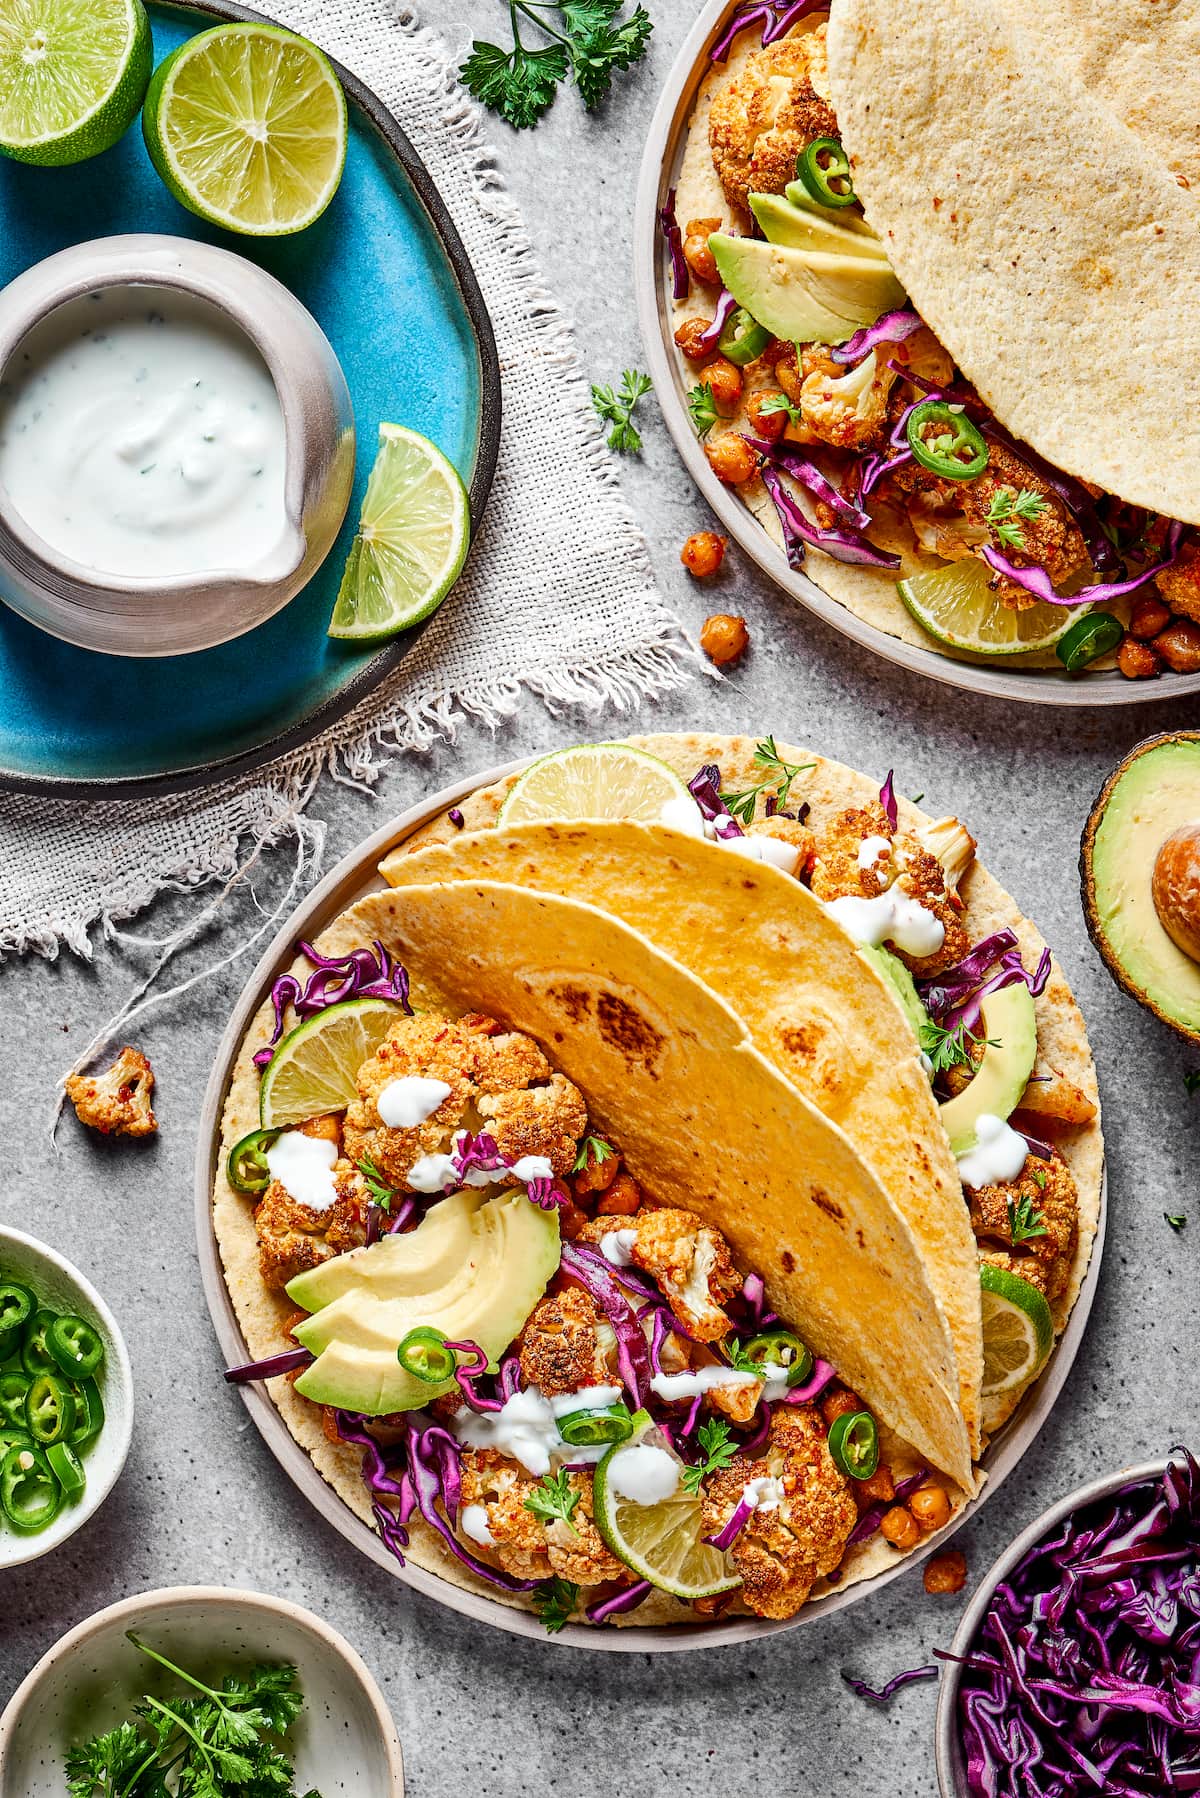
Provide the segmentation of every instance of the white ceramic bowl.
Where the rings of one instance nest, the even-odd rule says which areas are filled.
[[[0,1274],[8,1274],[30,1287],[44,1306],[81,1316],[98,1331],[105,1346],[105,1361],[98,1383],[105,1410],[105,1424],[99,1436],[82,1457],[87,1482],[83,1496],[74,1503],[66,1503],[48,1529],[32,1535],[18,1534],[0,1522],[0,1570],[45,1556],[76,1532],[101,1506],[122,1471],[129,1450],[133,1419],[133,1378],[128,1354],[118,1326],[104,1301],[79,1270],[50,1247],[17,1230],[0,1225]]]
[[[181,1587],[156,1591],[119,1602],[78,1625],[49,1650],[17,1690],[0,1719],[0,1798],[63,1798],[65,1748],[127,1718],[131,1701],[158,1688],[156,1667],[125,1638],[131,1629],[177,1664],[202,1677],[260,1660],[295,1664],[306,1707],[288,1742],[296,1767],[296,1791],[320,1790],[323,1798],[404,1798],[402,1754],[391,1715],[367,1666],[346,1641],[318,1617],[286,1601],[261,1594],[218,1588]]]

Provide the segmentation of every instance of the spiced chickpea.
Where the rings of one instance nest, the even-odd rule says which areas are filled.
[[[728,540],[713,531],[693,533],[686,541],[681,552],[681,562],[695,578],[705,578],[716,573],[722,565]]]
[[[709,387],[716,405],[730,411],[737,405],[744,389],[744,377],[741,369],[724,357],[719,356],[704,367],[699,376],[700,383]]]
[[[890,1467],[881,1461],[870,1478],[853,1481],[853,1495],[861,1511],[865,1510],[878,1503],[889,1503],[895,1496],[894,1481]]]
[[[720,218],[693,219],[687,223],[683,244],[683,254],[693,275],[705,283],[717,283],[720,279],[715,260],[708,241],[710,236],[722,228]]]
[[[1169,624],[1171,617],[1170,609],[1157,595],[1146,594],[1138,597],[1133,602],[1128,630],[1129,635],[1140,641],[1147,641],[1155,637]]]
[[[885,1513],[880,1523],[880,1531],[884,1538],[896,1548],[906,1552],[916,1547],[921,1537],[921,1530],[911,1512],[905,1506],[894,1506]]]
[[[688,360],[697,363],[704,363],[711,359],[713,352],[702,344],[701,340],[706,332],[711,321],[700,317],[694,317],[686,320],[678,327],[674,335],[676,345]]]
[[[749,642],[749,636],[744,617],[727,614],[715,614],[705,620],[700,632],[700,647],[715,665],[721,666],[734,660],[743,653]]]
[[[940,1484],[932,1480],[924,1483],[911,1494],[908,1500],[909,1509],[924,1532],[929,1533],[942,1528],[950,1521],[951,1509],[948,1497]]]
[[[933,1595],[949,1595],[961,1591],[966,1583],[967,1567],[965,1556],[959,1550],[948,1550],[931,1557],[924,1570],[923,1582],[925,1591]]]
[[[626,1172],[620,1172],[602,1195],[597,1208],[598,1215],[635,1215],[642,1206],[643,1193],[638,1183]]]
[[[781,438],[788,424],[788,415],[785,409],[763,410],[765,402],[772,401],[777,404],[785,398],[779,389],[762,389],[749,396],[746,405],[749,421],[755,432],[760,438],[773,443]]]
[[[1148,644],[1142,643],[1127,634],[1117,652],[1117,666],[1122,675],[1130,679],[1141,679],[1154,677],[1161,672],[1161,663],[1153,648]]]
[[[1190,673],[1200,670],[1200,624],[1184,618],[1177,618],[1153,638],[1152,648],[1174,673]]]
[[[757,472],[758,462],[756,452],[737,432],[728,431],[714,441],[708,442],[705,447],[706,456],[714,472],[723,483],[730,485],[741,485],[751,480]]]
[[[577,1196],[605,1191],[615,1180],[621,1169],[620,1156],[611,1152],[602,1158],[589,1161],[587,1165],[572,1177],[573,1190]]]
[[[865,1409],[861,1400],[851,1389],[839,1388],[823,1397],[820,1409],[828,1430],[839,1416]]]

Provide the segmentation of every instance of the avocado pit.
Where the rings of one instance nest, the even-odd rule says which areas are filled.
[[[1162,844],[1155,859],[1151,883],[1152,898],[1159,920],[1176,945],[1194,961],[1200,962],[1200,818],[1182,826],[1171,833]]]

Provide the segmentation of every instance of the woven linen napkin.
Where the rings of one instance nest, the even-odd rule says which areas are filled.
[[[309,745],[239,781],[156,801],[81,803],[18,795],[0,795],[0,955],[34,951],[53,957],[61,944],[90,957],[93,937],[143,909],[159,892],[228,878],[251,856],[289,837],[298,844],[297,883],[311,875],[321,839],[320,819],[303,815],[322,773],[369,784],[386,754],[426,746],[468,717],[494,724],[531,692],[551,707],[626,708],[689,681],[698,661],[679,623],[657,597],[644,539],[616,484],[615,468],[590,404],[568,325],[545,288],[519,213],[503,190],[476,106],[462,91],[442,42],[390,0],[284,0],[270,9],[282,22],[311,37],[369,84],[407,130],[450,211],[474,268],[493,321],[502,373],[504,417],[500,460],[481,538],[464,577],[400,670],[357,709]]]

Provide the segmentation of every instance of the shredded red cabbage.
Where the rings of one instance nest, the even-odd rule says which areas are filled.
[[[792,1405],[797,1405],[809,1402],[820,1394],[836,1376],[836,1371],[832,1365],[816,1357],[812,1372],[807,1380],[790,1389],[780,1402]]]
[[[1010,558],[990,545],[983,546],[981,554],[991,567],[1045,603],[1066,607],[1074,607],[1098,601],[1107,601],[1134,592],[1177,560],[1185,526],[1173,522],[1167,534],[1164,556],[1158,562],[1150,564],[1137,575],[1115,582],[1098,582],[1087,586],[1070,596],[1062,596],[1056,593],[1044,568],[1037,566],[1022,568],[1015,565]]]
[[[878,1689],[873,1688],[865,1681],[850,1674],[843,1668],[841,1677],[859,1697],[880,1704],[888,1702],[896,1692],[913,1683],[937,1677],[937,1668],[933,1665],[925,1665],[899,1672]]]
[[[538,1176],[527,1182],[526,1188],[527,1197],[537,1207],[546,1211],[564,1208],[571,1203],[570,1195],[557,1179]]]
[[[1063,1798],[1094,1791],[1144,1798],[1200,1791],[1200,1469],[1188,1450],[1177,1447],[1162,1474],[1123,1486],[1116,1495],[1084,1506],[1030,1552],[996,1589],[979,1635],[965,1658],[958,1714],[970,1798]]]
[[[509,1164],[500,1151],[493,1137],[484,1131],[474,1135],[465,1133],[459,1136],[452,1146],[450,1159],[460,1180],[464,1180],[469,1172],[504,1173],[509,1172]]]
[[[862,1513],[848,1540],[851,1545],[871,1538],[876,1534],[887,1510],[898,1504],[902,1504],[928,1477],[928,1470],[924,1467],[895,1484],[893,1498],[879,1502]]]
[[[761,42],[764,48],[785,35],[799,20],[818,7],[827,6],[829,0],[793,0],[790,5],[783,0],[759,0],[738,9],[710,53],[710,61],[724,63],[736,38],[743,30],[761,23]]]
[[[921,999],[931,1017],[945,1028],[957,1028],[961,1023],[973,1031],[979,1019],[981,1001],[987,994],[1023,981],[1033,997],[1038,997],[1044,991],[1052,967],[1049,948],[1043,950],[1033,975],[1024,968],[1015,931],[1005,928],[980,942],[957,964],[932,980],[918,983]],[[998,964],[997,972],[988,972]]]
[[[335,1424],[340,1439],[363,1447],[362,1477],[374,1499],[395,1498],[399,1501],[398,1520],[401,1525],[407,1524],[416,1505],[415,1493],[406,1469],[402,1466],[394,1471],[389,1464],[388,1455],[405,1456],[403,1442],[388,1451],[372,1436],[366,1426],[368,1420],[360,1414],[339,1409],[334,1412]]]
[[[1023,1131],[1016,1133],[1023,1136],[1029,1151],[1035,1158],[1047,1161],[1053,1159],[1054,1150],[1051,1145]]]
[[[315,1357],[307,1349],[297,1348],[265,1359],[225,1370],[224,1379],[229,1383],[248,1383],[265,1380],[311,1365]]]
[[[519,1357],[515,1354],[510,1354],[501,1362],[497,1382],[499,1396],[506,1401],[515,1395],[519,1388],[520,1370]]]
[[[904,341],[922,327],[923,321],[912,307],[906,306],[883,314],[874,324],[861,328],[842,344],[830,349],[831,360],[844,365],[858,362],[880,344]],[[900,372],[907,375],[907,371],[901,368]]]
[[[706,1543],[721,1551],[728,1550],[745,1528],[754,1512],[755,1506],[743,1495],[739,1500],[726,1523],[719,1532],[702,1538]]]
[[[652,1588],[649,1581],[641,1580],[619,1591],[615,1594],[588,1607],[585,1612],[586,1620],[594,1624],[604,1623],[614,1616],[635,1609],[650,1595]]]
[[[454,1376],[462,1396],[470,1409],[478,1413],[499,1413],[504,1406],[501,1399],[480,1394],[475,1384],[476,1380],[487,1372],[488,1357],[480,1345],[471,1340],[458,1341],[447,1341],[445,1346],[456,1354],[469,1357],[472,1365],[457,1365]]]
[[[729,813],[720,793],[721,779],[721,769],[715,764],[705,764],[688,783],[688,790],[696,801],[706,821],[730,827],[726,834],[742,834],[740,827]]]
[[[567,1242],[562,1248],[561,1271],[584,1287],[612,1325],[616,1338],[618,1365],[622,1379],[639,1407],[645,1403],[651,1379],[649,1355],[640,1322],[615,1277],[613,1269],[600,1253],[585,1245]]]
[[[871,494],[885,475],[915,459],[910,449],[889,458],[877,452],[872,453],[862,459],[859,464],[858,498],[860,503]]]
[[[465,828],[465,821],[464,816],[460,808],[453,807],[448,810],[447,816],[456,829],[461,829]]]
[[[775,443],[748,435],[745,440],[763,457],[786,472],[814,497],[830,507],[843,525],[853,531],[865,531],[872,522],[870,516],[852,501],[846,498],[800,448],[783,442]]]
[[[659,211],[659,223],[669,251],[673,276],[673,298],[678,301],[687,298],[690,290],[689,269],[683,253],[682,236],[676,214],[676,188],[671,188],[668,193],[666,203]]]
[[[307,1018],[337,1003],[353,998],[374,997],[390,1000],[411,1016],[408,972],[376,941],[373,950],[360,947],[339,958],[326,958],[307,942],[300,942],[298,949],[313,965],[316,970],[303,985],[291,972],[278,977],[270,991],[274,1010],[274,1028],[268,1045],[256,1052],[253,1063],[261,1069],[272,1059],[273,1050],[283,1033],[285,1012],[290,1004],[299,1019]]]
[[[520,1579],[486,1563],[471,1553],[459,1540],[451,1523],[457,1516],[461,1495],[460,1478],[457,1471],[460,1453],[455,1439],[437,1425],[419,1431],[411,1430],[408,1440],[409,1462],[417,1505],[426,1524],[435,1531],[452,1554],[480,1579],[508,1592],[528,1592],[541,1583],[536,1579]]]
[[[898,825],[898,812],[894,784],[894,770],[890,770],[879,793],[880,802],[891,829],[895,831]]]
[[[696,340],[696,348],[705,353],[715,353],[719,347],[720,337],[726,323],[733,312],[737,310],[738,303],[732,294],[727,289],[723,289],[718,299],[714,316],[705,330]]]
[[[794,569],[802,568],[805,557],[805,545],[811,545],[841,563],[895,569],[900,566],[900,557],[877,549],[859,532],[840,527],[824,531],[810,522],[795,499],[787,492],[777,474],[768,466],[761,466],[760,475],[775,507],[783,532],[788,564]]]

